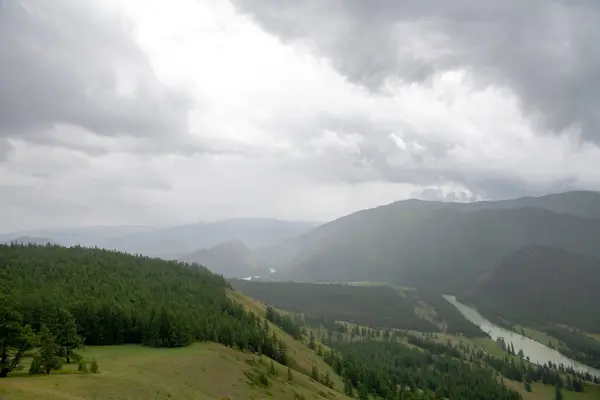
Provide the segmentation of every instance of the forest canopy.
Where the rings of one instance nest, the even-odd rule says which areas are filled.
[[[0,368],[9,368],[22,345],[24,336],[30,337],[26,347],[30,348],[36,341],[34,336],[45,326],[59,330],[61,326],[73,322],[77,328],[77,333],[87,345],[107,345],[135,343],[161,347],[183,347],[194,341],[212,341],[256,352],[260,351],[285,364],[287,360],[284,346],[268,332],[260,318],[246,311],[227,297],[229,285],[225,279],[198,265],[155,259],[112,251],[79,247],[68,248],[52,245],[43,246],[11,244],[0,246],[0,290],[5,317],[0,324]],[[66,322],[59,322],[66,315]]]

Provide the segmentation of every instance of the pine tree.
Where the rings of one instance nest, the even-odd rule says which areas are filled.
[[[311,378],[317,381],[319,381],[319,372],[317,367],[315,366],[317,365],[313,365],[312,367],[311,374]]]
[[[41,359],[39,355],[35,355],[37,356],[34,356],[30,365],[29,371],[28,371],[30,375],[40,374],[41,370]]]
[[[530,382],[526,380],[524,384],[524,389],[528,392],[532,392],[532,390]]]
[[[79,335],[76,321],[72,314],[65,308],[60,308],[48,319],[50,319],[47,323],[56,338],[56,341],[59,347],[59,355],[65,358],[68,365],[73,357],[76,361],[80,356],[75,351],[83,346],[83,338]]]
[[[24,358],[34,356],[29,352],[38,344],[39,336],[35,334],[29,325],[23,325],[23,315],[17,311],[15,303],[11,297],[0,295],[0,378],[6,377],[13,370],[19,368],[21,360]]]
[[[352,384],[349,378],[345,378],[344,381],[344,388],[343,390],[345,395],[352,397],[353,397],[354,394],[354,390],[353,389]]]
[[[99,371],[99,366],[95,357],[92,360],[90,368],[90,371],[93,373],[98,373]]]
[[[288,366],[287,372],[288,370],[288,375],[287,380],[291,382],[293,379],[292,372],[290,368]]]
[[[271,360],[269,370],[269,374],[273,375],[273,376],[277,375],[277,373],[275,369],[273,360]]]
[[[309,342],[308,346],[310,349],[314,350],[316,346],[315,342],[315,338],[312,329],[310,332],[309,338]]]
[[[46,325],[42,325],[40,331],[41,338],[40,339],[40,347],[39,354],[40,368],[48,374],[53,370],[58,370],[61,366],[61,361],[58,355],[60,351],[60,349],[56,342],[55,338]]]
[[[561,390],[560,385],[557,383],[555,387],[555,395],[554,400],[563,400],[563,396]]]
[[[326,386],[331,387],[333,386],[333,382],[332,382],[328,371],[327,370],[323,378],[322,383]]]

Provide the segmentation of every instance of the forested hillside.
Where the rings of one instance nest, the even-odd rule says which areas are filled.
[[[285,268],[282,278],[311,281],[382,281],[458,294],[471,287],[483,273],[490,271],[509,253],[532,243],[556,247],[585,255],[600,256],[600,247],[596,245],[600,233],[600,219],[575,215],[574,207],[568,208],[571,196],[581,197],[580,192],[557,195],[551,202],[556,211],[561,203],[569,213],[554,212],[530,199],[523,203],[528,207],[518,208],[519,203],[510,204],[499,202],[494,209],[494,202],[465,204],[412,201],[400,202],[352,214],[320,227],[292,241],[288,241],[264,254],[280,260]],[[589,209],[600,203],[600,196],[591,193],[585,197]]]
[[[449,303],[438,294],[409,290],[403,290],[386,285],[359,286],[339,284],[320,284],[285,282],[261,282],[233,280],[232,285],[238,290],[275,307],[303,314],[310,318],[328,322],[343,321],[378,328],[395,328],[429,332],[440,331],[459,334],[469,337],[488,337],[480,329],[465,318]],[[429,309],[429,316],[421,315],[416,311],[424,307]]]
[[[76,335],[80,336],[86,345],[103,345],[129,343],[142,343],[150,346],[167,347],[185,346],[194,341],[212,341],[252,351],[260,351],[285,364],[287,355],[285,347],[265,330],[261,318],[231,301],[226,294],[229,284],[220,276],[215,275],[203,267],[97,249],[52,246],[0,245],[0,310],[3,315],[0,319],[1,375],[7,375],[27,353],[27,349],[36,346],[45,327],[59,340],[65,336],[64,326],[74,326],[76,331],[68,331],[75,342],[79,340]]]
[[[600,258],[590,257],[546,246],[532,245],[523,248],[507,256],[484,281],[477,285],[473,291],[462,297],[463,301],[473,303],[485,315],[500,324],[504,321],[535,327],[562,341],[567,346],[561,348],[561,352],[590,366],[600,368],[600,342],[586,336],[584,332],[600,332],[600,314],[597,309],[600,302]]]
[[[479,284],[469,295],[464,296],[463,300],[476,304],[478,308],[494,315],[501,315],[516,322],[527,323],[531,321],[539,321],[559,323],[591,331],[600,332],[600,314],[597,307],[600,302],[600,258],[590,257],[546,246],[529,245],[507,256],[503,260],[484,281]]]
[[[439,330],[434,324],[418,317],[415,312],[417,300],[400,296],[396,290],[389,286],[355,286],[335,284],[320,284],[285,282],[258,282],[235,280],[231,283],[238,290],[265,303],[270,304],[278,308],[305,314],[313,318],[344,321],[375,327],[384,327],[432,331]]]

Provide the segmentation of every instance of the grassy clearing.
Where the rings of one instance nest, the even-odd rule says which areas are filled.
[[[600,334],[594,333],[588,333],[585,335],[600,342]]]
[[[541,331],[528,327],[520,325],[514,325],[514,329],[517,333],[524,334],[525,336],[545,345],[551,344],[555,348],[557,349],[561,347],[561,344],[559,340]]]
[[[540,383],[535,383],[531,384],[532,392],[528,392],[524,390],[524,383],[503,379],[506,386],[522,394],[524,400],[547,400],[554,399],[555,390],[554,386],[548,385],[544,385]],[[562,392],[564,400],[596,400],[600,399],[600,386],[595,385],[586,387],[586,392],[580,393],[563,390]]]
[[[287,367],[274,363],[278,376],[267,375],[271,359],[252,354],[213,343],[196,343],[189,347],[176,349],[157,349],[134,345],[87,347],[82,354],[88,362],[95,357],[100,365],[100,374],[83,374],[77,372],[77,364],[65,365],[62,370],[47,376],[31,376],[27,374],[28,365],[24,365],[23,372],[14,373],[8,378],[0,380],[0,400],[59,399],[129,399],[133,400],[160,399],[197,399],[201,400],[266,399],[349,399],[338,391],[326,387],[300,372],[310,372],[314,364],[322,374],[328,371],[336,389],[341,390],[343,386],[341,379],[317,354],[270,322],[270,327],[288,346],[288,353],[293,360],[292,371],[293,378],[291,382],[287,381]],[[265,305],[237,292],[230,292],[229,296],[248,309],[264,317]],[[265,375],[269,381],[267,385],[263,385]]]
[[[287,381],[287,368],[276,363],[277,377],[268,375],[268,386],[261,385],[254,377],[267,374],[270,359],[263,357],[263,363],[257,355],[242,352],[213,343],[196,343],[189,347],[177,349],[156,349],[134,345],[90,347],[82,353],[88,361],[94,356],[99,362],[100,374],[82,374],[76,372],[77,364],[65,366],[62,371],[46,376],[29,376],[25,373],[17,374],[0,381],[0,397],[7,400],[50,399],[133,399],[198,399],[203,400],[276,398],[293,400],[302,394],[305,398],[346,399],[343,395],[316,382],[306,376],[294,371],[292,383]]]

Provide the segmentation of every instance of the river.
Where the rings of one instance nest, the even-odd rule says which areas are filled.
[[[492,339],[496,340],[500,337],[504,338],[507,345],[512,343],[517,354],[521,349],[525,356],[529,358],[531,362],[541,365],[550,361],[558,365],[562,364],[566,367],[571,367],[577,371],[582,372],[587,372],[595,376],[600,377],[600,370],[591,367],[569,358],[557,351],[545,345],[515,332],[500,327],[487,320],[483,317],[473,308],[459,302],[455,296],[444,295],[444,297],[460,311],[462,315],[480,327],[484,332],[488,332]]]

